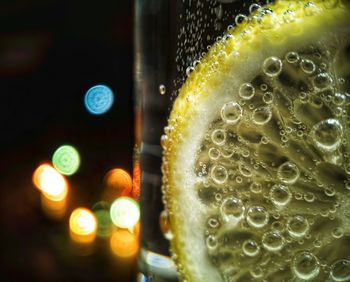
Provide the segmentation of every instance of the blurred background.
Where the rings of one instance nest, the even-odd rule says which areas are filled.
[[[133,123],[132,68],[133,46],[132,41],[133,1],[117,0],[84,1],[80,0],[1,0],[0,5],[0,83],[1,87],[0,140],[0,281],[134,281],[136,274],[135,256],[138,244],[136,239],[138,235],[137,194],[135,187],[135,166],[133,169]],[[114,101],[111,108],[104,114],[91,114],[84,103],[85,94],[91,87],[101,84],[108,86],[114,94]],[[66,144],[73,146],[78,153],[79,160],[77,172],[70,174],[61,173],[52,162],[52,156],[57,149]],[[126,219],[127,225],[111,222],[109,214],[113,202],[121,196],[130,197],[131,209],[136,207],[133,219]],[[93,215],[77,222],[82,232],[73,230],[72,212],[81,206]],[[47,189],[60,186],[51,179],[61,180],[65,194],[56,199]],[[37,174],[41,164],[52,168],[52,173],[57,173],[48,180]],[[117,177],[112,175],[119,168]]]

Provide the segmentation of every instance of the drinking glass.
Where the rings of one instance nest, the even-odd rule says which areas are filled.
[[[162,177],[161,168],[162,152],[161,141],[172,104],[181,86],[197,61],[219,37],[223,35],[227,28],[233,24],[237,15],[247,13],[252,3],[251,1],[216,0],[135,0],[134,45],[135,119],[135,129],[136,153],[140,161],[141,171],[141,193],[140,197],[141,209],[141,247],[139,265],[141,273],[139,280],[146,279],[152,279],[152,281],[177,281],[176,269],[170,257],[168,240],[172,237],[162,199]]]

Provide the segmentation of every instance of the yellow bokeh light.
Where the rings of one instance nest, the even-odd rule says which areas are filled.
[[[53,201],[61,201],[67,196],[68,190],[68,184],[65,178],[56,170],[52,166],[48,164],[41,164],[35,171],[33,175],[33,184],[48,198]]]
[[[69,220],[69,224],[71,237],[74,241],[81,243],[88,243],[94,240],[96,236],[97,222],[96,218],[93,213],[89,210],[85,208],[76,208],[72,213]]]
[[[113,234],[110,239],[110,246],[112,251],[115,256],[122,258],[128,258],[132,257],[136,255],[139,249],[139,242],[138,237],[134,234],[130,233],[128,230],[124,229],[117,229]]]

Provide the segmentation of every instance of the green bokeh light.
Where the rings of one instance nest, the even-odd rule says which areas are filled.
[[[123,228],[130,228],[134,226],[138,221],[140,217],[140,211],[139,204],[134,200],[128,197],[120,197],[113,202],[111,206],[110,213],[111,218],[113,223],[118,227]]]
[[[79,169],[80,163],[80,157],[78,152],[73,146],[67,145],[63,145],[58,148],[54,153],[52,159],[53,166],[61,173],[65,175],[72,175]]]
[[[110,207],[108,203],[103,201],[100,201],[95,204],[92,209],[97,219],[98,226],[97,229],[97,236],[100,237],[107,237],[111,235],[113,226],[109,211]]]

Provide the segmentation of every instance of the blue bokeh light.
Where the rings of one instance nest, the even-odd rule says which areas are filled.
[[[98,115],[106,113],[112,107],[114,100],[114,96],[113,92],[108,86],[104,85],[97,85],[92,87],[86,92],[84,100],[85,105],[87,109],[91,114]]]

